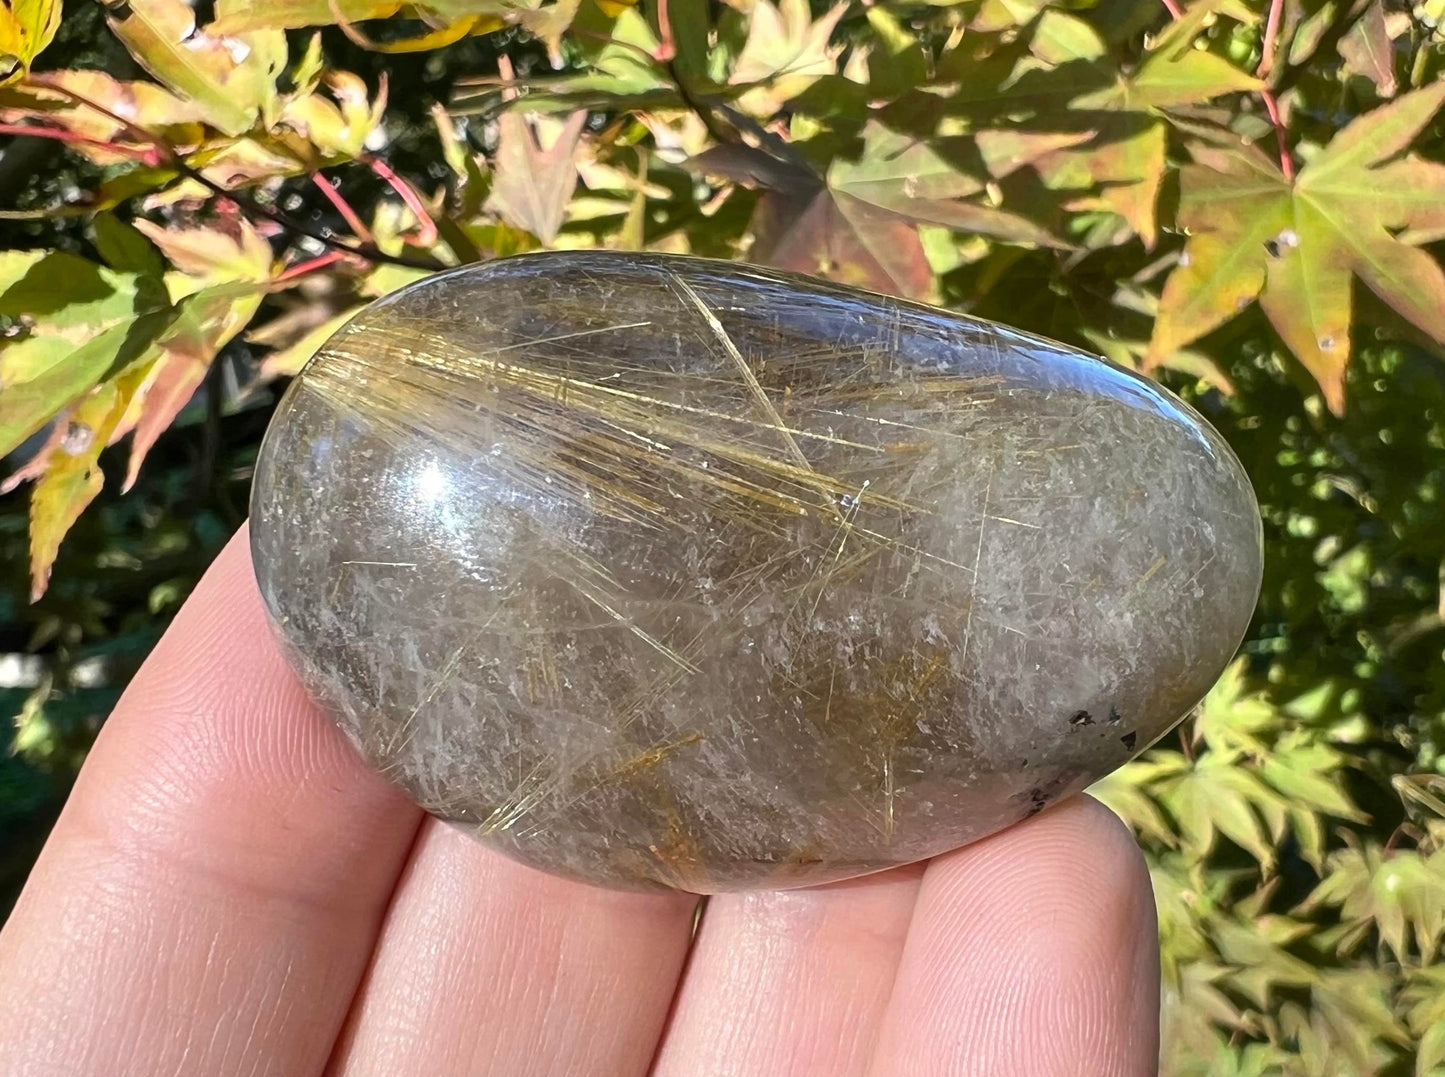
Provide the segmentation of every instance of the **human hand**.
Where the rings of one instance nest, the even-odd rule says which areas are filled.
[[[0,1072],[9,1077],[92,1075],[414,1075],[740,1077],[927,1077],[943,1075],[1106,1077],[1153,1073],[1157,1059],[1158,973],[1154,911],[1147,873],[1129,833],[1104,807],[1080,796],[991,838],[923,864],[821,888],[713,897],[693,940],[695,897],[617,893],[551,877],[511,862],[419,812],[362,763],[286,671],[265,623],[242,534],[225,549],[121,700],[103,732],[0,940]]]

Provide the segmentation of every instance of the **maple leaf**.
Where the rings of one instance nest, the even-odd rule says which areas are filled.
[[[171,315],[162,282],[148,275],[114,271],[67,252],[6,252],[0,256],[0,314],[27,327],[23,334],[0,342],[0,453],[9,453],[62,409],[144,353]]]
[[[132,488],[146,455],[188,402],[204,380],[217,354],[250,320],[260,305],[264,290],[258,285],[242,281],[209,286],[181,300],[173,326],[154,344],[158,355],[111,437],[113,441],[134,429],[123,491]]]
[[[47,587],[52,566],[66,533],[103,488],[104,478],[98,462],[101,451],[116,439],[119,424],[148,379],[148,363],[137,361],[116,377],[90,390],[57,418],[46,441],[32,459],[0,484],[0,493],[8,493],[24,481],[34,480],[30,503],[30,544],[31,600],[38,600]]]
[[[1051,60],[1066,59],[1072,68],[1094,69],[1106,85],[1072,96],[1068,109],[1092,127],[1095,138],[1085,146],[1065,148],[1039,161],[1039,170],[1049,188],[1060,191],[1089,190],[1066,203],[1071,211],[1107,210],[1120,216],[1150,250],[1157,240],[1156,204],[1166,171],[1168,110],[1203,104],[1224,95],[1260,89],[1260,81],[1215,54],[1187,47],[1197,28],[1190,19],[1177,21],[1157,40],[1132,73],[1108,76],[1107,47],[1095,29],[1071,18],[1056,17],[1045,55]],[[1195,6],[1201,16],[1207,5]],[[1051,77],[1062,68],[1042,73]]]
[[[560,123],[550,117],[528,117],[510,108],[498,119],[498,138],[492,187],[488,205],[510,224],[531,233],[547,245],[554,240],[565,218],[567,207],[577,183],[578,173],[575,159],[586,117],[584,112],[576,112]]]
[[[195,12],[182,0],[137,0],[115,8],[108,16],[110,27],[134,57],[171,91],[196,104],[206,122],[225,134],[238,135],[247,132],[263,113],[269,113],[277,99],[276,79],[286,64],[287,46],[283,32],[274,28],[233,35],[213,34],[197,25]]]
[[[840,48],[829,45],[834,30],[847,9],[847,4],[838,4],[815,21],[811,16],[807,0],[756,0],[749,17],[747,37],[732,68],[730,80],[733,84],[753,86],[741,101],[747,110],[759,115],[774,114],[788,101],[802,93],[820,78],[835,74]]]
[[[62,7],[60,0],[0,0],[0,86],[27,73],[35,56],[51,42],[61,23]]]
[[[1370,4],[1340,42],[1338,49],[1346,71],[1366,79],[1374,86],[1381,97],[1393,97],[1397,89],[1397,80],[1394,70],[1394,45],[1387,21],[1384,4]]]
[[[835,159],[822,175],[811,169],[786,145],[775,146],[773,153],[738,143],[716,147],[692,159],[691,168],[765,190],[749,227],[754,239],[753,258],[787,269],[815,274],[879,291],[915,298],[929,297],[935,280],[918,228],[928,224],[1030,245],[1060,247],[1065,245],[1034,223],[975,198],[986,191],[986,179],[975,178],[958,157],[979,150],[975,139],[920,141],[872,122],[863,131],[864,148],[856,160]]]
[[[1445,273],[1431,256],[1414,244],[1445,228],[1445,167],[1404,152],[1445,101],[1445,83],[1436,83],[1357,118],[1306,164],[1292,183],[1263,155],[1251,149],[1225,149],[1197,144],[1190,148],[1196,163],[1181,170],[1180,224],[1190,233],[1180,265],[1166,281],[1146,363],[1157,366],[1168,354],[1229,320],[1256,299],[1283,341],[1315,378],[1330,409],[1338,414],[1344,407],[1344,374],[1350,356],[1351,288],[1355,276],[1404,319],[1436,339],[1445,342]]]

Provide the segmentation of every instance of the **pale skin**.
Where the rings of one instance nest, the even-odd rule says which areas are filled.
[[[0,940],[0,1051],[8,1077],[167,1075],[609,1077],[954,1077],[1132,1077],[1156,1071],[1159,991],[1155,914],[1146,870],[1128,831],[1098,803],[1079,796],[987,840],[922,864],[828,887],[712,898],[693,940],[694,897],[616,893],[550,877],[508,861],[420,813],[362,763],[287,672],[264,622],[242,534],[220,556],[112,714]]]

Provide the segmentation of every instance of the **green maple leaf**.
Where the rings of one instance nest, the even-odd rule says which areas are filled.
[[[1305,165],[1292,182],[1269,160],[1253,149],[1226,150],[1199,145],[1192,148],[1196,164],[1182,168],[1179,224],[1191,234],[1180,265],[1166,281],[1148,357],[1150,365],[1227,321],[1256,298],[1284,342],[1316,379],[1330,408],[1338,414],[1344,405],[1344,374],[1350,356],[1351,288],[1356,277],[1407,321],[1445,343],[1445,273],[1433,258],[1414,244],[1436,237],[1445,226],[1445,167],[1404,152],[1445,101],[1445,83],[1437,83],[1356,119]]]
[[[1058,153],[1040,166],[1047,185],[1057,190],[1090,190],[1067,204],[1074,211],[1107,210],[1120,216],[1151,250],[1157,237],[1156,205],[1166,170],[1167,110],[1206,103],[1224,95],[1260,89],[1260,81],[1216,54],[1188,47],[1197,28],[1177,22],[1159,39],[1132,74],[1120,74],[1108,63],[1105,42],[1087,25],[1074,26],[1061,17],[1050,21],[1058,27],[1069,26],[1068,47],[1061,50],[1058,29],[1040,57],[1047,63],[1065,60],[1090,65],[1107,84],[1071,98],[1069,108],[1075,118],[1082,118],[1094,129],[1095,140],[1087,145]]]

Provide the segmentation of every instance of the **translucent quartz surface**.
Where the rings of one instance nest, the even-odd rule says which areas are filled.
[[[427,808],[519,861],[608,886],[716,891],[815,884],[925,858],[988,834],[1075,792],[1145,748],[1200,698],[1232,656],[1250,618],[1262,568],[1257,507],[1238,461],[1200,416],[1151,382],[1064,347],[950,313],[739,264],[590,251],[527,256],[441,274],[377,302],[336,335],[292,386],[265,441],[254,486],[252,541],[262,593],[294,668],[363,754]]]

